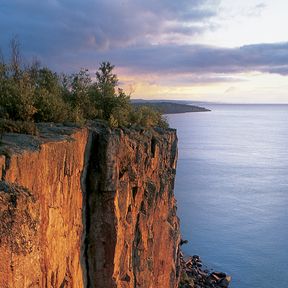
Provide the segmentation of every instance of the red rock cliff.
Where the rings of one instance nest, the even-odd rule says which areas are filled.
[[[100,125],[94,127],[79,129],[59,127],[42,127],[41,137],[35,138],[31,136],[10,134],[4,137],[0,162],[2,173],[0,185],[0,288],[41,287],[80,287],[123,288],[127,287],[158,288],[177,288],[178,278],[176,268],[179,239],[179,226],[173,192],[177,153],[177,138],[174,130],[148,132],[144,131],[112,130]]]

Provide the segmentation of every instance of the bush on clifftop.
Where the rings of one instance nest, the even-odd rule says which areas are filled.
[[[81,69],[78,73],[74,73],[70,75],[60,75],[46,67],[42,67],[36,62],[30,65],[24,67],[21,61],[18,42],[12,39],[11,44],[11,56],[10,61],[6,62],[2,56],[0,59],[0,108],[1,130],[18,132],[24,130],[19,128],[13,129],[14,125],[19,126],[21,122],[26,122],[25,127],[31,122],[31,127],[35,127],[34,122],[70,122],[83,123],[87,120],[102,119],[106,121],[112,128],[138,126],[145,128],[156,126],[164,128],[168,127],[167,122],[158,111],[150,107],[142,107],[134,108],[130,102],[130,96],[125,93],[119,86],[117,75],[113,73],[114,66],[107,62],[102,62],[95,75],[97,80],[92,81],[89,71],[86,69]]]

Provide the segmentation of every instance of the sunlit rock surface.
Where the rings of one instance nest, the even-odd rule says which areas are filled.
[[[1,171],[0,194],[0,287],[56,287],[102,287],[126,287],[158,288],[178,287],[177,264],[178,246],[180,239],[179,227],[173,190],[177,156],[177,138],[174,130],[145,131],[141,130],[111,130],[104,125],[97,123],[88,128],[76,128],[45,124],[40,127],[41,132],[39,137],[11,134],[4,136],[2,140],[0,162]]]

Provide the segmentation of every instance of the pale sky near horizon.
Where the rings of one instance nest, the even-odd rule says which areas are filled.
[[[6,55],[9,41],[15,34],[19,38],[24,56],[28,59],[35,56],[41,60],[43,64],[57,70],[67,72],[78,71],[82,66],[94,71],[101,61],[107,60],[115,64],[120,83],[135,98],[158,99],[187,99],[199,101],[212,101],[246,103],[288,103],[288,0],[244,0],[240,1],[226,0],[89,0],[82,1],[72,0],[49,0],[42,2],[35,0],[0,0],[0,29],[6,33],[0,33],[0,46]]]

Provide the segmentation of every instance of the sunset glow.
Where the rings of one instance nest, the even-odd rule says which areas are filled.
[[[86,2],[58,0],[40,2],[35,0],[25,1],[15,0],[11,1],[0,1],[0,19],[1,31],[7,31],[0,35],[2,49],[7,58],[9,41],[15,34],[19,38],[26,60],[36,56],[44,64],[60,72],[72,72],[84,67],[95,70],[101,61],[107,60],[116,65],[121,85],[130,93],[132,98],[159,99],[185,99],[203,101],[258,103],[288,103],[288,26],[286,13],[288,9],[288,2],[284,0],[241,1],[241,3],[230,0],[216,0],[146,1],[90,0]]]

